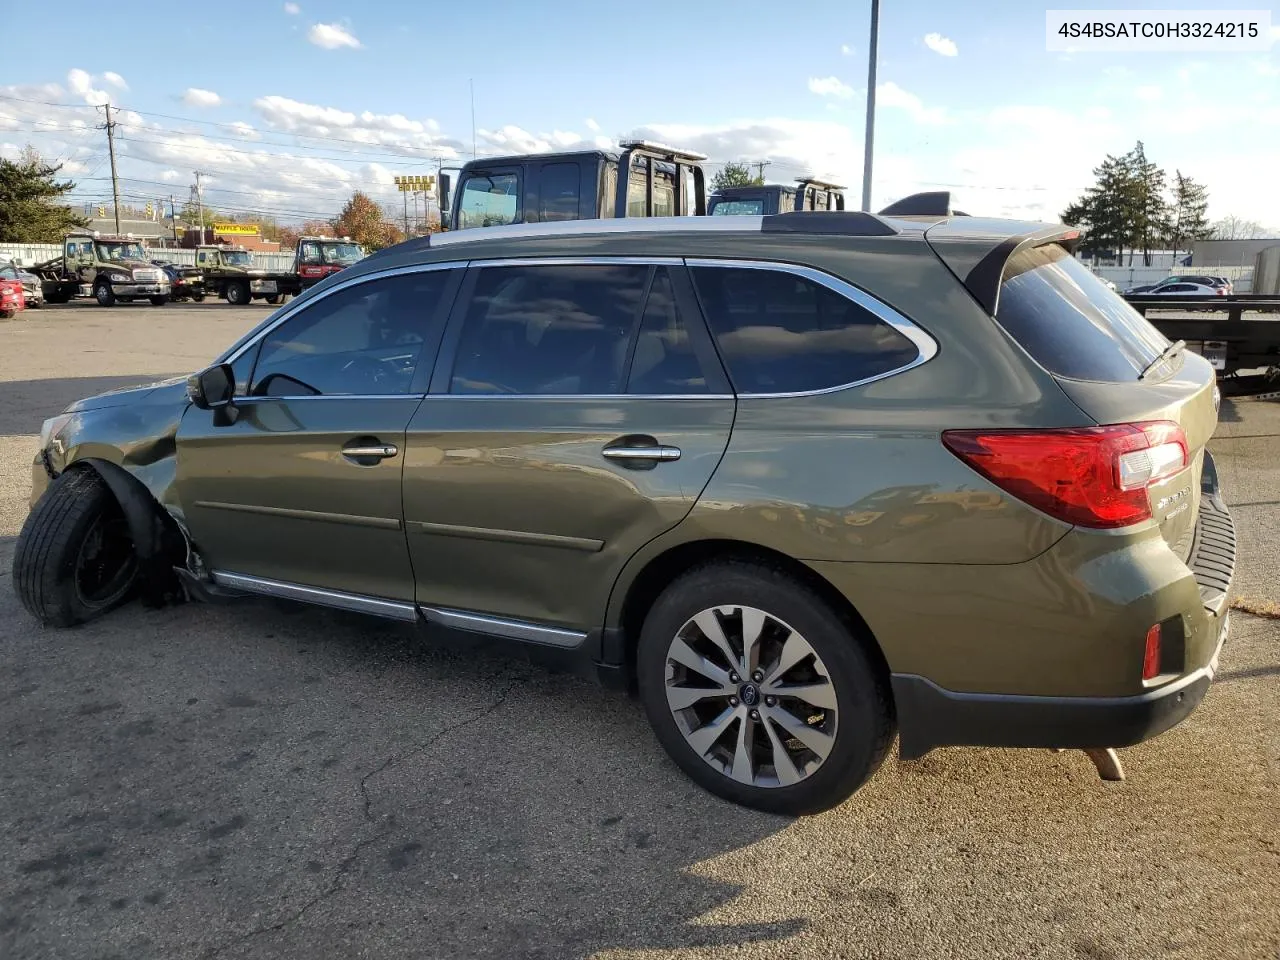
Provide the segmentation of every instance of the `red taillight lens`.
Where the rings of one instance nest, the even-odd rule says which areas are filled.
[[[1142,677],[1144,681],[1153,679],[1160,674],[1161,646],[1161,626],[1158,622],[1148,630],[1145,641]]]
[[[964,462],[1012,495],[1061,521],[1091,528],[1119,528],[1151,518],[1151,507],[1146,487],[1185,468],[1189,461],[1185,434],[1175,422],[1157,421],[1142,423],[1031,431],[1009,430],[952,430],[942,433],[943,443]]]

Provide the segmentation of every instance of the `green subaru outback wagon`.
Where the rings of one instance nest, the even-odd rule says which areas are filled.
[[[79,624],[138,594],[147,602],[256,593],[519,643],[637,691],[662,747],[702,787],[741,804],[791,814],[824,810],[846,799],[877,769],[897,734],[904,759],[947,744],[1101,749],[1139,743],[1186,718],[1206,694],[1225,635],[1236,545],[1206,444],[1216,426],[1218,395],[1210,364],[1160,334],[1072,257],[1076,234],[1062,226],[973,218],[817,212],[755,217],[632,219],[518,225],[415,239],[366,258],[278,310],[197,375],[81,400],[44,424],[29,516],[16,549],[13,581],[25,608],[47,625]]]

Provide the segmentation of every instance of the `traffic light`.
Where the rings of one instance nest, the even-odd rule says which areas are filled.
[[[102,218],[106,216],[106,210],[105,205],[99,205],[97,208],[97,217]]]
[[[145,206],[145,214],[148,219],[153,218],[154,214],[154,205],[152,201],[148,201]]]

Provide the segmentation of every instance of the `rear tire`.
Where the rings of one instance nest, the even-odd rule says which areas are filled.
[[[91,468],[80,468],[66,472],[54,480],[28,516],[17,541],[12,570],[16,592],[25,609],[47,626],[66,627],[86,622],[121,604],[131,592],[137,578],[138,563],[123,512],[103,481]]]
[[[834,807],[850,797],[878,768],[890,748],[896,725],[887,678],[849,626],[811,589],[781,570],[759,563],[723,560],[693,569],[669,585],[649,611],[639,638],[636,669],[640,696],[658,740],[681,769],[708,792],[745,806],[785,815],[811,814]],[[719,625],[736,661],[729,659],[701,624]],[[758,636],[756,662],[744,654],[742,638]],[[689,650],[703,670],[687,671],[678,658],[690,663]]]
[[[168,301],[169,297],[162,295],[158,295],[149,297],[150,302],[153,306],[160,307],[165,305]]]
[[[270,305],[278,305],[281,301],[281,295],[278,294],[274,295],[269,295],[265,297],[265,301]]]

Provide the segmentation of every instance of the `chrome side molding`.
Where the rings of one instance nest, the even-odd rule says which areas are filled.
[[[419,609],[428,621],[443,626],[500,637],[568,649],[576,648],[586,640],[586,633],[471,612],[423,605]]]
[[[417,607],[412,603],[391,600],[280,581],[243,574],[221,571],[211,571],[211,577],[215,583],[224,587],[264,596],[293,600],[408,622],[417,622]]]

